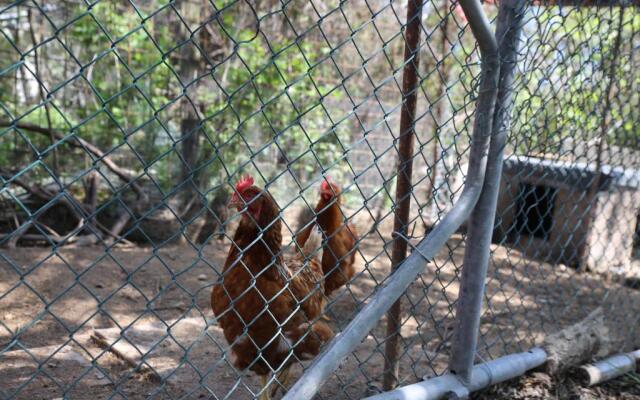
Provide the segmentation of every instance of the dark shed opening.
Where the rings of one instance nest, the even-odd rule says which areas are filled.
[[[518,234],[531,235],[545,240],[549,238],[553,222],[554,209],[555,205],[555,199],[558,189],[543,185],[533,185],[525,183],[520,183],[518,196],[516,202],[515,229]]]

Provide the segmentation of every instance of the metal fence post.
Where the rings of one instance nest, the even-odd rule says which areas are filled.
[[[503,160],[503,151],[506,143],[511,105],[512,86],[518,53],[517,49],[520,36],[525,0],[502,0],[500,4],[496,33],[499,46],[499,55],[501,61],[497,103],[493,121],[493,137],[490,145],[486,175],[482,193],[468,221],[468,231],[457,311],[457,320],[453,343],[453,351],[450,363],[450,370],[461,378],[467,384],[470,380],[478,340],[480,319],[490,252],[490,247],[494,224]]]
[[[414,131],[417,96],[418,78],[420,29],[422,10],[422,0],[408,0],[406,19],[403,80],[402,94],[403,102],[401,114],[398,153],[397,180],[395,200],[396,206],[394,218],[394,240],[392,254],[392,271],[396,270],[400,263],[405,259],[408,245],[405,239],[407,235],[412,187],[412,173],[415,129]],[[387,324],[385,350],[385,360],[383,384],[385,390],[390,390],[398,384],[398,344],[401,326],[401,297],[392,306],[387,313]]]

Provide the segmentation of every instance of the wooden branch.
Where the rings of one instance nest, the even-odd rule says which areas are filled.
[[[15,226],[15,231],[13,232],[13,236],[7,243],[7,247],[12,249],[16,247],[18,240],[25,234],[27,230],[26,227],[21,230],[20,229],[20,224],[16,214],[15,209],[12,209],[12,219]]]
[[[50,201],[57,195],[40,186],[30,185],[22,179],[14,176],[14,174],[0,168],[0,176],[12,181],[10,183],[22,188],[28,193],[45,201]],[[85,214],[89,213],[86,205],[76,200],[72,203],[66,196],[62,196],[58,199],[62,205],[68,208],[79,221],[79,226],[75,229],[79,229],[83,224],[85,220],[85,215],[78,215],[77,207]],[[123,224],[119,229],[115,229],[120,220],[119,218],[113,228],[109,229],[94,218],[93,221],[96,227],[107,235],[126,244],[131,244],[131,242],[118,235],[131,217],[125,212],[127,220],[119,223]],[[76,239],[68,241],[74,237],[62,237],[58,235],[57,237],[49,237],[57,244],[65,240],[65,244],[70,244],[76,242],[87,243],[86,239]],[[29,237],[22,237],[27,240],[35,240],[42,239],[43,235],[35,234],[31,234]],[[97,240],[91,244],[94,244],[104,239],[97,236]],[[11,235],[1,235],[0,239],[3,239]],[[88,237],[96,236],[98,235],[84,235]]]
[[[25,190],[30,194],[43,200],[48,201],[52,200],[57,195],[39,185],[31,185],[19,177],[18,177],[12,172],[0,168],[0,176]],[[82,211],[86,211],[82,203],[76,201],[75,204],[71,203],[66,196],[61,196],[58,201],[65,206],[66,206],[75,216],[79,207]]]
[[[0,127],[11,127],[49,136],[52,135],[57,140],[68,144],[73,147],[82,149],[89,152],[96,158],[102,161],[107,167],[113,173],[126,183],[129,184],[139,197],[146,198],[146,195],[142,189],[133,179],[128,172],[116,164],[112,159],[96,146],[76,135],[71,136],[76,141],[65,140],[65,136],[61,133],[51,129],[28,123],[13,123],[4,121],[0,121]]]
[[[70,233],[63,236],[50,227],[38,221],[34,221],[34,224],[39,227],[48,232],[48,235],[41,235],[49,239],[57,244],[63,243],[63,246],[71,244],[78,242],[85,245],[90,244],[94,244],[101,240],[100,236],[95,237],[92,235],[87,235],[81,236],[79,235],[85,222],[83,218],[80,218],[77,225],[75,229],[74,228],[75,233]]]
[[[24,240],[33,241],[46,241],[48,237],[48,236],[41,234],[37,233],[39,234],[24,234],[20,235],[20,239]],[[11,233],[9,234],[4,234],[0,235],[0,241],[2,241],[9,238],[13,238],[14,234],[15,233]]]
[[[51,235],[44,234],[38,233],[31,233],[27,234],[23,234],[19,236],[18,240],[35,241],[49,241],[53,242],[57,245],[63,242],[64,238],[57,238]],[[75,236],[66,241],[61,245],[64,246],[74,244],[81,246],[95,245],[100,239],[94,235],[78,235],[80,236]],[[0,242],[8,238],[12,239],[16,232],[8,234],[0,234]]]
[[[85,195],[83,203],[87,205],[88,209],[93,212],[97,208],[98,202],[98,194],[99,174],[94,170],[87,174],[83,180],[83,184]]]
[[[60,234],[50,227],[40,222],[35,221],[34,224],[39,227],[47,231],[51,238],[59,242],[63,240],[63,236],[60,235]]]
[[[107,337],[97,330],[93,330],[91,336],[91,340],[99,347],[106,351],[110,352],[115,356],[123,361],[131,368],[135,370],[138,369],[143,374],[149,377],[151,381],[158,383],[162,381],[162,377],[152,369],[142,363],[142,360],[139,360],[139,351],[132,346],[127,344],[124,340],[120,340],[112,344]]]
[[[131,218],[128,212],[123,210],[120,214],[118,218],[108,233],[111,238],[109,241],[111,243],[116,240],[120,240],[128,243],[128,241],[120,236],[119,236],[122,231]]]
[[[96,219],[95,215],[94,215],[98,205],[98,191],[100,176],[94,169],[86,175],[82,181],[84,190],[84,196],[83,203],[87,210],[87,214],[95,216],[89,218],[87,221],[90,227],[95,228],[96,224]]]
[[[27,224],[35,224],[49,233],[44,235],[39,233],[31,234],[27,234],[28,225],[22,228],[16,227],[16,231],[8,234],[0,235],[0,241],[9,238],[7,245],[10,247],[15,246],[18,240],[22,239],[35,241],[40,240],[48,240],[58,244],[63,243],[66,245],[74,243],[89,244],[94,244],[101,240],[101,237],[94,237],[94,235],[77,236],[84,222],[84,218],[77,215],[78,211],[76,207],[80,208],[81,212],[86,212],[82,204],[76,201],[75,205],[65,196],[60,196],[57,201],[71,211],[72,215],[78,218],[79,222],[76,233],[71,235],[62,236],[53,229],[38,221],[37,218]],[[11,183],[23,188],[30,194],[39,198],[45,201],[53,200],[56,194],[40,186],[31,186],[19,177],[15,177],[12,173],[0,169],[0,176],[11,179]]]

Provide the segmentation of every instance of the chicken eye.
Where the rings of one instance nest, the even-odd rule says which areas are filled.
[[[254,196],[253,196],[250,194],[243,194],[243,196],[242,196],[245,203],[249,206],[251,206],[254,202],[255,204]]]

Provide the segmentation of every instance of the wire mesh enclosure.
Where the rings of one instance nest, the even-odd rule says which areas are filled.
[[[640,119],[640,11],[637,2],[521,1],[313,1],[163,0],[108,2],[23,0],[0,4],[0,398],[160,398],[263,399],[284,397],[300,377],[322,370],[323,381],[308,389],[322,399],[361,398],[455,370],[465,357],[478,363],[532,348],[554,333],[602,309],[610,343],[599,357],[640,347]],[[469,309],[467,288],[476,285],[483,311]],[[411,267],[417,272],[405,287],[395,282]],[[340,347],[346,356],[332,365],[329,352]],[[360,324],[370,310],[380,317]],[[517,11],[505,18],[507,6]]]

